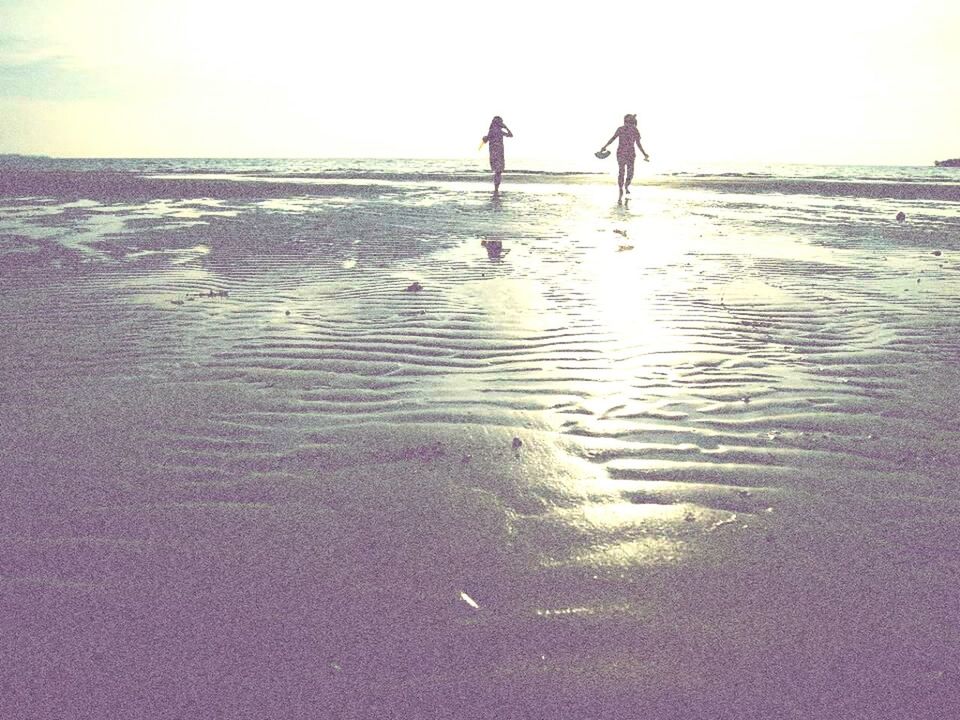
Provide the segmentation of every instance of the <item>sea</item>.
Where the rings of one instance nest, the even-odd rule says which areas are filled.
[[[153,174],[173,173],[180,175],[200,174],[315,179],[360,179],[429,180],[484,179],[490,174],[484,164],[475,158],[453,159],[329,158],[325,159],[237,158],[61,158],[41,156],[0,154],[0,170],[7,172],[59,172]],[[753,178],[770,182],[802,180],[828,182],[867,182],[893,184],[942,184],[948,200],[957,200],[956,186],[960,179],[956,168],[928,166],[762,164],[754,163],[664,164],[657,162],[645,165],[641,161],[638,165],[637,180],[672,178]],[[606,177],[617,174],[615,160],[597,161],[563,165],[543,160],[518,160],[518,167],[507,169],[507,176],[516,180],[545,175],[560,180],[587,175]],[[954,195],[947,192],[948,187],[953,187]],[[827,188],[823,194],[833,194]]]

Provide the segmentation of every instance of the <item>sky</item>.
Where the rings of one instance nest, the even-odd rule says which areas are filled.
[[[514,133],[508,154],[557,163],[588,156],[607,140],[627,113],[636,113],[645,148],[654,159],[673,162],[779,162],[929,165],[936,159],[960,156],[960,1],[812,0],[779,3],[761,0],[631,2],[604,0],[571,4],[525,0],[480,4],[428,0],[331,2],[207,0],[0,0],[0,152],[76,157],[471,157],[493,114],[500,114]]]

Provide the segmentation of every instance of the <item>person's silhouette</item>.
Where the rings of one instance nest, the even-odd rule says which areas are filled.
[[[617,154],[619,169],[618,177],[619,199],[622,200],[624,192],[630,193],[629,187],[633,177],[636,154],[634,145],[640,149],[645,161],[649,161],[649,156],[644,149],[640,141],[640,136],[637,126],[636,114],[626,114],[624,118],[624,124],[616,130],[614,134],[601,149],[602,153],[614,140],[619,139]]]
[[[496,194],[499,190],[502,173],[505,167],[504,148],[504,137],[513,137],[513,134],[505,124],[500,116],[495,116],[492,120],[487,134],[483,138],[482,143],[488,143],[490,166],[494,174],[494,188]]]

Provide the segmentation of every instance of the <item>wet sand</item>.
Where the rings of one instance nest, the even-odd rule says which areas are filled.
[[[607,181],[506,183],[500,199],[470,178],[277,183],[152,180],[89,176],[56,182],[26,174],[5,186],[0,224],[2,386],[0,537],[2,717],[301,718],[944,718],[960,704],[960,499],[958,461],[960,382],[960,215],[950,199],[883,194],[865,197],[753,191],[718,181],[637,185],[629,207],[615,206],[616,190]],[[506,255],[491,258],[482,240],[501,240]]]

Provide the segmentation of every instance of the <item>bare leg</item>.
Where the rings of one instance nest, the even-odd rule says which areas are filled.
[[[629,187],[634,175],[634,160],[629,160],[626,165],[626,178],[624,186],[625,192],[630,195],[630,191]]]
[[[622,199],[624,189],[625,163],[620,162],[619,167],[618,182],[619,194],[619,198]]]
[[[501,171],[495,171],[494,176],[494,186],[495,192],[499,192],[499,187],[501,183]]]

